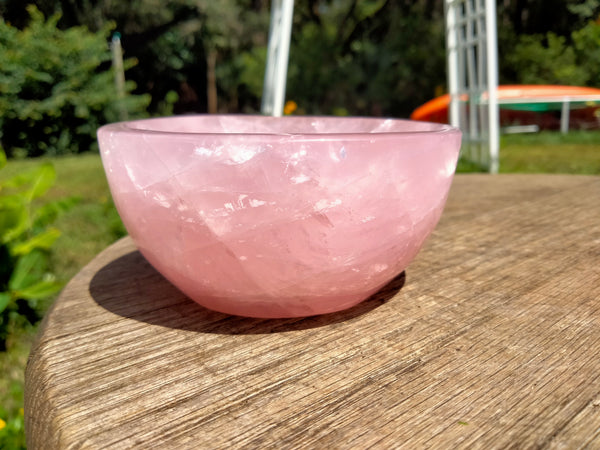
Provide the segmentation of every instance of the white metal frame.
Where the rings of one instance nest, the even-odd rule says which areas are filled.
[[[499,166],[499,114],[497,94],[498,80],[497,34],[496,25],[496,8],[494,0],[445,0],[447,60],[448,68],[448,82],[450,97],[450,123],[463,131],[463,156],[488,167],[490,173],[497,173]]]
[[[263,114],[275,116],[281,116],[283,112],[290,42],[294,4],[294,0],[272,0],[269,36],[268,49],[261,108]]]

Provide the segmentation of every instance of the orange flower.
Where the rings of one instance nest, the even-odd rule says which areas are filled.
[[[297,103],[296,102],[292,100],[288,100],[285,104],[283,110],[283,111],[285,115],[289,115],[293,113],[298,107]]]

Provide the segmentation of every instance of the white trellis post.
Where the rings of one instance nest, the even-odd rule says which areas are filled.
[[[450,104],[449,111],[451,124],[460,128],[463,132],[463,156],[488,167],[490,173],[497,173],[499,168],[499,114],[497,94],[498,82],[497,32],[496,25],[496,6],[494,0],[445,0],[447,60],[448,68],[448,84],[450,96]]]
[[[272,0],[269,36],[268,49],[261,108],[263,114],[278,116],[282,115],[285,97],[285,92],[288,62],[294,3],[293,0]]]
[[[110,46],[112,57],[112,62],[115,78],[115,85],[118,99],[121,100],[125,97],[125,79],[123,61],[123,54],[121,42],[121,34],[117,32],[113,34]],[[122,103],[120,101],[119,106],[119,112],[120,120],[127,120],[127,112]]]

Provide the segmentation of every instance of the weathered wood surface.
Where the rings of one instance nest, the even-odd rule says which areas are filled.
[[[184,297],[157,274],[135,250],[127,238],[108,248],[70,282],[44,321],[26,371],[26,424],[29,449],[72,448],[384,448],[401,447],[410,448],[600,448],[600,178],[583,176],[513,175],[457,175],[444,216],[432,237],[405,274],[373,298],[347,312],[301,319],[271,320],[244,319],[207,311]]]

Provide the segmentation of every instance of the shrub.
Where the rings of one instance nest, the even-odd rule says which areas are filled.
[[[587,68],[589,77],[589,84],[593,86],[600,87],[600,17],[595,21],[590,21],[582,28],[573,32],[572,35],[575,50],[578,56],[579,63]]]
[[[11,414],[0,405],[0,448],[16,450],[26,449],[25,435],[24,430],[24,413],[22,409],[15,415]]]
[[[30,21],[27,27],[20,31],[0,18],[0,125],[0,143],[9,156],[31,156],[79,153],[95,146],[95,132],[100,125],[119,120],[122,111],[133,117],[144,115],[144,111],[150,100],[148,95],[139,96],[130,94],[135,87],[132,82],[126,83],[126,95],[121,98],[117,95],[113,71],[110,64],[111,56],[107,42],[110,32],[109,26],[94,34],[84,27],[73,27],[66,30],[57,29],[57,23],[60,16],[56,14],[46,20],[35,6],[29,6]],[[130,68],[135,61],[127,60],[124,67]]]
[[[6,350],[6,339],[11,325],[26,321],[33,324],[40,318],[38,301],[55,294],[62,286],[48,271],[49,250],[61,233],[51,225],[61,212],[66,210],[76,202],[75,197],[47,203],[40,207],[34,207],[34,200],[42,196],[53,183],[55,178],[55,171],[51,164],[45,163],[31,170],[18,174],[0,182],[0,351]],[[5,165],[6,159],[4,152],[0,151],[0,170]]]
[[[520,76],[520,81],[524,84],[546,84],[585,85],[588,77],[585,68],[579,65],[573,47],[568,44],[566,38],[548,31],[547,36],[533,35],[522,35],[513,53],[506,57],[513,64]]]
[[[522,35],[512,52],[507,55],[505,59],[508,64],[512,65],[513,69],[518,75],[518,82],[525,84],[555,84],[600,86],[600,21],[589,21],[585,26],[572,32],[569,39],[551,32],[544,35]]]

